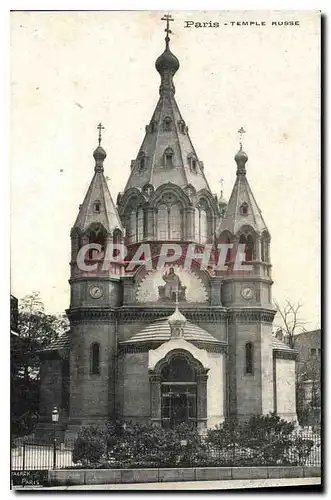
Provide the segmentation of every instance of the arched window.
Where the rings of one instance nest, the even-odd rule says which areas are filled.
[[[200,243],[207,243],[208,239],[208,222],[207,213],[205,209],[203,208],[196,208],[195,213],[195,240]]]
[[[133,209],[128,213],[126,227],[126,232],[127,242],[130,243],[134,243],[136,240],[136,231],[137,227],[136,222],[136,210]]]
[[[138,166],[139,170],[144,170],[146,166],[146,156],[144,152],[140,152],[138,156]]]
[[[93,205],[93,208],[94,212],[99,213],[100,211],[100,207],[101,205],[99,200],[96,200]]]
[[[165,204],[159,205],[157,213],[157,232],[159,240],[182,240],[182,216],[181,209],[180,205],[175,203],[169,206]]]
[[[94,259],[101,259],[104,254],[105,246],[105,242],[106,238],[105,233],[101,225],[96,225],[93,229],[91,228],[88,233],[88,237],[89,239],[88,243],[90,244],[94,243],[95,244],[99,244],[101,247],[100,253],[97,249],[89,249],[88,254],[88,258],[93,260]]]
[[[142,207],[141,206],[138,210],[137,215],[137,241],[140,242],[143,240],[144,234],[144,212]]]
[[[158,208],[157,217],[157,221],[158,239],[161,240],[167,240],[168,238],[168,209],[166,205],[160,205]]]
[[[181,214],[180,207],[176,204],[170,206],[170,230],[169,239],[174,240],[181,240]]]
[[[246,252],[245,253],[246,257],[246,261],[252,261],[254,258],[254,240],[252,236],[253,235],[248,235],[247,240]]]
[[[174,154],[172,149],[171,148],[167,148],[164,153],[164,166],[167,167],[172,167],[173,165],[173,158]]]
[[[170,117],[166,117],[163,122],[163,127],[164,131],[171,131],[172,129],[172,121]]]
[[[200,213],[200,243],[206,243],[208,238],[208,227],[207,214],[205,210],[201,208]]]
[[[183,121],[179,121],[178,124],[179,129],[180,133],[185,134],[185,123]]]
[[[197,173],[197,170],[198,162],[196,158],[193,153],[190,153],[187,158],[190,169],[193,173]]]
[[[269,238],[268,233],[264,232],[262,235],[261,240],[261,258],[262,262],[269,262]]]
[[[100,347],[99,343],[92,343],[90,347],[90,371],[91,375],[99,375],[100,373]]]
[[[249,342],[245,344],[245,373],[248,374],[253,374],[254,356],[254,347],[252,342]]]
[[[240,214],[243,215],[248,215],[248,205],[245,201],[241,206],[240,209]]]
[[[200,211],[197,207],[195,210],[195,241],[199,242],[200,238]]]
[[[241,236],[240,234],[239,243],[240,245],[244,245],[244,254],[245,258],[243,260],[247,261],[247,253],[246,255],[247,249],[247,241],[246,236],[242,234]]]

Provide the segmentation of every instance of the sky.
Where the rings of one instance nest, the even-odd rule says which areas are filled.
[[[12,12],[10,54],[11,76],[11,126],[10,149],[11,179],[11,292],[20,298],[34,290],[39,290],[48,312],[62,312],[69,304],[69,284],[70,232],[94,171],[93,151],[97,145],[97,124],[101,121],[105,127],[103,143],[107,156],[104,167],[114,201],[119,191],[123,190],[130,171],[130,163],[136,156],[158,99],[159,76],[154,67],[156,58],[164,51],[164,24],[160,19],[165,12]],[[245,127],[244,148],[250,158],[246,166],[248,179],[271,235],[271,256],[273,267],[273,297],[283,304],[287,301],[303,303],[301,316],[309,330],[320,326],[320,43],[318,14],[313,12],[227,11],[191,12],[173,11],[171,49],[180,61],[180,68],[175,76],[176,98],[198,156],[204,163],[205,173],[213,192],[220,193],[220,179],[224,178],[224,196],[229,199],[236,175],[234,156],[238,148],[238,128]],[[185,28],[186,21],[219,23],[220,27]],[[299,20],[299,26],[271,26],[271,21]],[[266,26],[232,26],[231,22],[265,21]]]

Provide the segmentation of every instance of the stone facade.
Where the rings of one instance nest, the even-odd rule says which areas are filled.
[[[266,414],[275,410],[287,418],[295,419],[295,352],[272,336],[273,309],[271,291],[270,235],[247,180],[246,171],[247,156],[241,147],[235,158],[237,168],[235,184],[228,204],[211,192],[202,162],[197,155],[176,102],[173,77],[179,67],[178,59],[171,53],[167,35],[165,52],[157,59],[156,67],[161,77],[160,96],[137,157],[131,163],[131,172],[124,191],[119,194],[115,207],[103,173],[106,154],[100,143],[94,153],[95,172],[71,233],[72,249],[70,267],[71,296],[69,309],[70,331],[42,353],[41,407],[42,421],[39,431],[45,432],[53,405],[59,406],[62,425],[68,436],[75,434],[81,424],[98,424],[110,419],[152,422],[171,427],[185,420],[201,428],[214,426],[230,416],[246,419],[253,414]],[[108,244],[125,244],[128,251],[126,259],[115,259],[106,267]],[[132,258],[143,243],[150,256],[149,265],[132,265]],[[214,267],[220,257],[219,243],[232,245],[222,270]],[[205,269],[199,263],[198,253],[205,249],[205,244],[211,247],[210,262]],[[239,245],[246,247],[240,258],[242,271],[236,272]],[[192,250],[194,254],[189,270],[184,264]],[[281,383],[286,370],[286,391]],[[169,258],[168,250],[177,256]],[[164,262],[160,269],[160,255]]]

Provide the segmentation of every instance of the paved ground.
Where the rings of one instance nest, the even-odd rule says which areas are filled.
[[[213,481],[188,482],[164,483],[114,484],[92,485],[64,486],[45,488],[37,488],[44,490],[152,490],[156,491],[165,490],[212,490],[231,489],[254,488],[284,486],[311,485],[317,485],[321,484],[321,479],[317,477],[316,478],[280,479],[250,480],[235,480]],[[27,488],[14,488],[17,490],[26,490],[35,489],[26,487]]]

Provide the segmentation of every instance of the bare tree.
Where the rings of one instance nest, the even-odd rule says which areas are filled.
[[[274,305],[276,309],[279,320],[279,324],[275,326],[288,336],[289,347],[294,348],[295,340],[295,335],[300,332],[305,331],[305,322],[300,317],[300,310],[302,306],[300,303],[294,304],[287,300],[285,306],[282,308],[278,302],[274,300]]]

